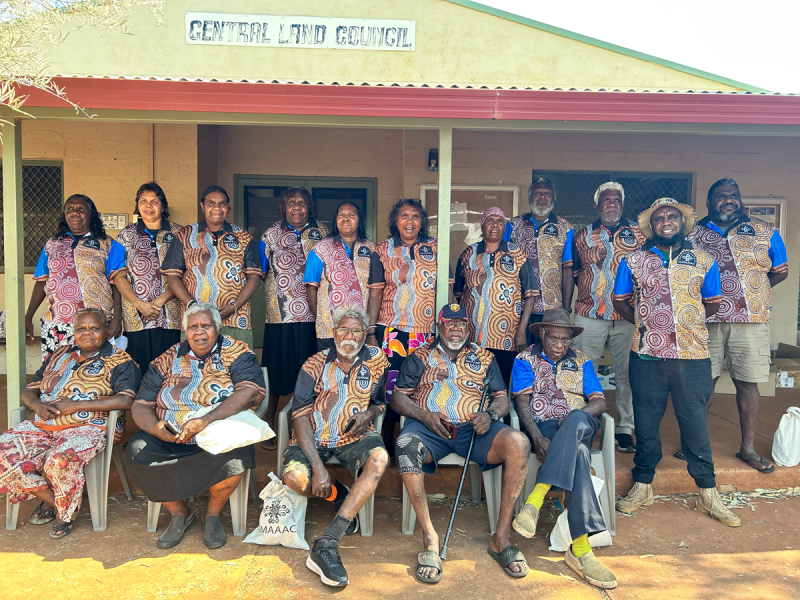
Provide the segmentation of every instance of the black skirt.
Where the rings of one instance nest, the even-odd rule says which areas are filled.
[[[128,443],[125,455],[125,463],[130,480],[139,487],[150,501],[157,502],[180,501],[196,495],[229,478],[255,468],[255,453],[253,445],[238,448],[226,453],[215,455],[204,450],[195,444],[177,444],[163,441],[143,431],[138,431]]]
[[[172,346],[180,342],[181,331],[173,329],[155,328],[137,331],[125,332],[128,342],[126,351],[139,366],[142,376],[144,376],[150,363]]]
[[[270,324],[265,324],[263,344],[262,365],[268,369],[270,392],[282,395],[288,395],[294,392],[298,376],[304,362],[317,351],[315,323],[300,323]]]

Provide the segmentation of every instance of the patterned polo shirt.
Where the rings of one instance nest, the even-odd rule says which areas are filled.
[[[204,220],[184,227],[177,232],[162,264],[162,276],[181,276],[190,295],[198,302],[208,302],[220,308],[233,304],[249,278],[262,276],[257,244],[248,232],[225,221],[222,229],[215,233],[208,230]],[[222,325],[242,329],[251,329],[249,300],[233,314],[222,320]]]
[[[482,240],[467,247],[458,260],[454,289],[455,294],[460,297],[460,302],[469,315],[470,340],[481,347],[507,351],[514,349],[514,339],[523,310],[525,300],[539,295],[538,285],[529,260],[520,247],[515,244],[502,241],[494,253],[485,252],[485,242]]]
[[[355,442],[364,435],[356,437],[344,431],[351,417],[357,413],[366,411],[370,405],[377,405],[382,413],[386,409],[385,400],[386,368],[390,362],[378,347],[364,345],[347,373],[338,361],[335,348],[330,348],[313,355],[304,363],[297,380],[292,407],[292,419],[306,417],[310,420],[316,445],[321,448],[334,448]],[[297,444],[296,434],[293,430],[291,444]],[[371,423],[367,431],[376,431]]]
[[[110,237],[100,240],[89,234],[77,239],[69,232],[59,237],[54,236],[47,241],[38,261],[33,280],[46,282],[45,290],[49,305],[43,317],[45,321],[58,324],[73,324],[77,311],[84,308],[97,308],[102,310],[110,320],[113,313],[113,297],[111,285],[115,277],[125,270],[125,249]]]
[[[411,246],[404,245],[399,236],[393,236],[377,245],[373,253],[368,283],[370,288],[383,289],[383,296],[378,320],[378,324],[392,327],[406,333],[421,333],[430,334],[434,331],[437,271],[437,243],[435,239],[421,237]],[[452,271],[448,282],[453,283]]]
[[[574,232],[572,225],[565,219],[551,212],[547,220],[538,228],[530,212],[513,218],[507,224],[503,239],[518,244],[531,260],[534,274],[541,288],[541,295],[535,299],[533,313],[541,314],[548,309],[562,307],[562,268],[571,266],[573,260],[572,251]]]
[[[263,271],[265,275],[264,291],[266,304],[266,324],[315,322],[316,316],[311,314],[303,278],[308,254],[328,233],[327,227],[311,218],[302,230],[296,230],[284,219],[269,227],[263,234],[259,243],[259,254]]]
[[[622,260],[617,271],[614,293],[615,300],[634,301],[635,323],[636,327],[632,347],[633,352],[653,357],[669,359],[704,359],[709,357],[707,329],[704,304],[720,303],[721,293],[719,269],[712,256],[703,250],[697,249],[685,238],[680,251],[669,260],[649,241],[640,249],[632,252]]]
[[[161,265],[166,257],[167,252],[181,226],[162,218],[160,229],[154,234],[145,227],[144,221],[140,220],[126,227],[119,233],[117,240],[125,249],[125,261],[127,269],[127,278],[136,296],[146,302],[151,302],[161,295],[168,288],[166,276],[161,272]],[[175,296],[165,303],[157,319],[145,322],[132,303],[122,296],[123,319],[125,331],[136,331],[159,328],[181,330],[181,302]]]
[[[641,247],[645,243],[645,238],[636,222],[622,218],[618,225],[612,229],[605,227],[599,219],[575,234],[573,250],[573,273],[577,280],[578,291],[575,308],[577,314],[585,317],[609,320],[619,320],[623,317],[613,309],[613,290],[617,269],[622,259],[632,251]],[[601,249],[605,249],[605,256],[601,261],[599,257]]]
[[[483,381],[487,376],[490,381],[491,397],[506,395],[506,386],[494,356],[490,351],[469,342],[461,349],[454,360],[441,348],[437,337],[418,349],[403,362],[394,389],[406,394],[419,406],[425,410],[447,414],[452,425],[471,420],[469,415],[478,411],[483,390]],[[491,403],[488,397],[485,408]]]
[[[512,373],[512,396],[530,395],[530,408],[534,421],[538,423],[552,419],[561,419],[574,410],[581,410],[589,401],[605,398],[592,362],[587,355],[576,349],[570,347],[560,361],[554,362],[545,355],[540,342],[529,347],[516,357]]]
[[[779,233],[774,226],[759,219],[744,215],[725,233],[707,217],[701,220],[687,236],[695,245],[709,253],[716,261],[720,269],[722,296],[720,310],[707,321],[710,322],[747,323],[770,323],[771,286],[768,277],[769,273],[782,273],[788,270],[786,249]]]
[[[341,307],[358,307],[366,310],[369,288],[368,283],[372,254],[376,244],[368,240],[356,240],[352,253],[348,244],[342,242],[339,236],[322,239],[309,253],[303,281],[306,285],[318,287],[317,302],[316,328],[317,338],[333,338],[332,314]]]
[[[141,378],[138,366],[127,353],[106,342],[96,357],[80,360],[78,346],[64,346],[56,350],[38,370],[25,388],[38,393],[42,402],[56,402],[62,400],[87,401],[109,396],[122,395],[134,398]],[[34,413],[34,424],[43,430],[54,431],[85,425],[93,425],[107,431],[109,413],[105,411],[79,411],[68,415],[59,415],[52,419],[43,420]],[[113,441],[120,442],[125,429],[125,411],[117,421]]]
[[[262,396],[266,393],[264,377],[256,356],[245,343],[222,334],[208,356],[198,358],[191,349],[187,340],[174,345],[151,363],[136,396],[137,401],[155,408],[159,419],[167,421],[180,429],[189,412],[221,403],[237,390],[249,388],[257,390]],[[190,443],[196,443],[193,438]]]

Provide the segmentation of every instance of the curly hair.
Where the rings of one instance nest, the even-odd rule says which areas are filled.
[[[65,205],[73,200],[80,200],[86,203],[90,209],[90,234],[96,239],[104,241],[107,237],[100,214],[97,210],[93,201],[87,196],[83,194],[74,194],[67,198]],[[66,219],[65,211],[62,212],[55,237],[63,237],[70,233],[70,229]]]
[[[359,206],[351,201],[343,201],[337,208],[333,220],[329,237],[335,237],[340,235],[337,224],[337,220],[340,208],[347,205],[354,207],[356,211],[358,220],[357,231],[357,240],[364,240],[368,239],[366,232],[366,224],[361,210]]]
[[[142,194],[147,191],[154,193],[158,198],[162,205],[162,210],[161,219],[168,219],[169,215],[168,208],[168,201],[161,187],[156,182],[152,181],[147,183],[142,184],[137,191],[135,201],[135,208],[132,214],[139,215],[138,202]]]
[[[305,187],[300,186],[296,187],[289,187],[283,190],[280,195],[280,199],[278,207],[278,213],[284,219],[286,215],[286,203],[288,199],[299,196],[303,198],[306,202],[308,210],[308,219],[316,218],[316,203],[311,194]]]
[[[420,200],[415,198],[406,198],[398,200],[392,208],[388,218],[388,226],[391,236],[395,236],[399,237],[399,230],[397,226],[397,219],[402,207],[408,205],[414,207],[419,211],[421,218],[421,228],[419,234],[421,238],[429,238],[428,215]]]

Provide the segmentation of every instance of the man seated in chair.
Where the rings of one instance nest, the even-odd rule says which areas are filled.
[[[308,497],[320,497],[332,502],[337,514],[323,535],[313,542],[306,566],[319,575],[323,583],[332,586],[347,586],[349,580],[338,551],[340,539],[359,530],[358,512],[373,494],[388,463],[388,456],[381,435],[377,433],[372,423],[385,408],[385,372],[389,361],[379,348],[364,345],[370,319],[360,306],[337,309],[333,315],[334,346],[312,355],[303,365],[297,380],[292,407],[292,438],[283,455],[284,483],[295,492]],[[353,475],[355,482],[351,490],[337,481],[332,483],[325,463],[333,456]]]
[[[501,501],[496,531],[489,544],[488,552],[511,577],[527,576],[528,566],[521,551],[510,543],[510,529],[513,507],[526,477],[530,446],[525,436],[500,421],[510,410],[503,378],[494,356],[490,351],[468,341],[468,315],[466,309],[455,303],[441,308],[437,325],[438,335],[407,358],[401,368],[391,399],[392,408],[407,419],[395,446],[398,469],[423,532],[424,551],[420,553],[414,575],[418,581],[437,584],[442,578],[442,562],[439,556],[439,538],[431,522],[424,485],[424,473],[435,473],[438,461],[453,452],[465,459],[473,431],[477,434],[470,459],[485,470],[504,464]],[[478,411],[486,377],[490,390],[483,412]]]
[[[605,410],[606,402],[591,360],[583,352],[570,347],[573,339],[583,331],[583,327],[571,327],[568,312],[562,308],[545,310],[543,321],[530,326],[532,333],[541,338],[541,342],[533,344],[517,356],[512,373],[512,395],[521,422],[528,434],[537,457],[543,464],[538,472],[536,485],[513,524],[515,531],[528,538],[534,537],[540,511],[545,495],[551,488],[564,491],[570,531],[573,541],[565,556],[565,563],[592,585],[608,589],[617,587],[615,575],[598,561],[591,550],[588,537],[607,529],[591,479],[591,446],[593,437],[600,427],[597,417]]]

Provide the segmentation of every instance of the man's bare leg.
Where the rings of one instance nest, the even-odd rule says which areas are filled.
[[[433,551],[438,554],[440,549],[438,536],[432,524],[424,486],[424,473],[403,473],[401,476],[417,519],[422,529],[424,549]],[[423,578],[434,578],[440,573],[436,567],[420,566],[417,571]],[[428,464],[433,462],[433,457],[429,454],[424,462]]]
[[[742,438],[740,449],[740,454],[745,461],[765,461],[754,451],[754,439],[758,416],[760,401],[760,395],[758,389],[757,383],[745,382],[733,379],[736,390],[737,405],[739,413]]]
[[[499,553],[505,548],[511,545],[510,534],[514,505],[524,483],[527,474],[530,451],[530,442],[525,434],[510,428],[504,428],[495,437],[487,457],[487,464],[503,464],[502,494],[496,531],[490,541],[490,548],[495,552]],[[519,561],[510,563],[509,570],[518,573],[524,570],[523,564]]]

